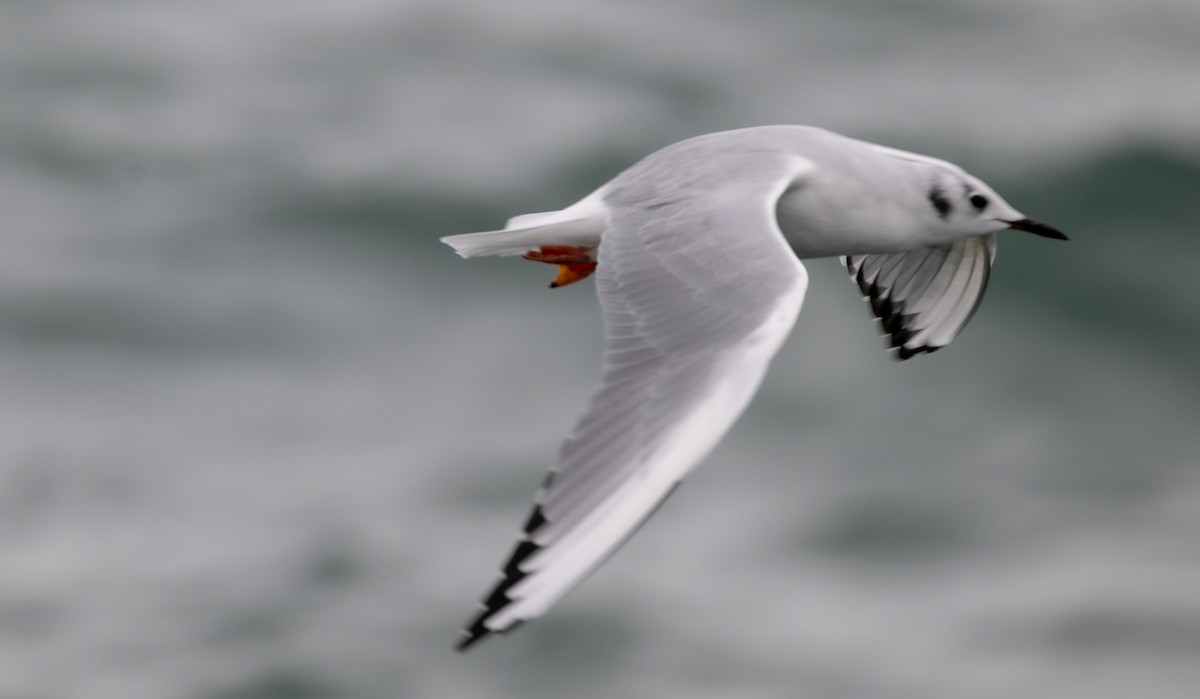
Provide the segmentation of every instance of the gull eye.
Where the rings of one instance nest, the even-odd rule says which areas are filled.
[[[969,198],[970,203],[978,210],[982,210],[988,206],[988,199],[984,196],[976,194]]]

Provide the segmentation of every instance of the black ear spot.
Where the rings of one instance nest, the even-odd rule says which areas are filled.
[[[969,202],[978,210],[982,210],[988,206],[989,202],[987,198],[983,195],[975,194],[970,197]]]
[[[937,212],[940,218],[944,219],[948,217],[952,210],[952,204],[946,196],[944,190],[939,186],[935,185],[929,192],[928,199]]]

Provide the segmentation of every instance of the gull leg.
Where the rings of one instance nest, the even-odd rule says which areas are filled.
[[[559,265],[558,274],[555,280],[550,283],[550,288],[556,288],[568,285],[584,279],[592,274],[596,267],[594,248],[570,246],[542,246],[537,249],[524,254],[523,258],[528,260]]]

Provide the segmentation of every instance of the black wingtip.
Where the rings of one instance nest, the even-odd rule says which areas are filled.
[[[492,613],[488,611],[483,611],[462,633],[463,637],[455,646],[456,651],[464,653],[478,643],[495,634],[504,635],[522,626],[526,620],[517,620],[504,629],[494,630],[485,626],[484,622]]]
[[[468,626],[462,633],[462,638],[454,645],[457,652],[464,653],[472,647],[486,638],[493,633],[492,630],[487,628],[483,622],[486,617],[486,612],[478,616],[473,623]]]
[[[524,538],[517,542],[501,572],[501,577],[483,601],[481,610],[463,630],[463,638],[454,646],[457,651],[464,652],[494,633],[505,633],[518,627],[523,621],[519,620],[502,630],[498,631],[488,627],[485,622],[510,604],[512,600],[506,593],[528,574],[520,569],[520,564],[542,548],[531,540],[532,534],[548,522],[540,505],[535,505],[523,527]]]
[[[939,350],[943,346],[933,346],[925,345],[917,348],[911,348],[900,346],[895,356],[898,361],[904,361],[921,354],[930,354]]]

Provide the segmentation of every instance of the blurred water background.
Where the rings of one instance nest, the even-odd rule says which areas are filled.
[[[1200,685],[1200,234],[1200,5],[1193,1],[876,0],[793,2],[354,0],[339,1],[10,0],[0,15],[0,699],[266,699],[475,697],[1192,698]],[[901,364],[888,360],[867,309],[835,260],[813,261],[807,307],[748,415],[647,528],[549,616],[461,657],[450,648],[505,552],[553,453],[599,373],[599,327],[591,283],[548,292],[551,268],[512,260],[458,261],[438,236],[498,227],[508,215],[564,207],[652,149],[702,132],[764,123],[808,123],[954,160],[991,183],[1021,210],[1069,232],[1070,244],[1006,234],[981,313],[948,350]]]

